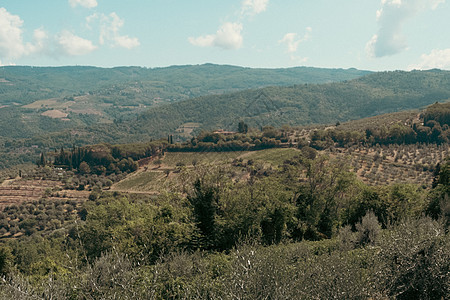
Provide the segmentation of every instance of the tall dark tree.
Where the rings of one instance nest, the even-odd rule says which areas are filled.
[[[248,126],[245,122],[241,121],[240,121],[238,125],[238,132],[240,133],[244,133],[244,134],[248,132]]]
[[[216,227],[215,218],[217,213],[218,197],[216,188],[204,184],[201,180],[197,179],[194,184],[194,190],[192,194],[188,196],[188,199],[192,205],[195,219],[198,228],[202,236],[201,239],[201,246],[207,249],[211,248],[215,245],[216,237]]]
[[[44,152],[41,152],[40,157],[40,159],[38,165],[41,166],[45,166],[46,164],[46,158]]]

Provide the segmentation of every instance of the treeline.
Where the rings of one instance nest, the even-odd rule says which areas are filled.
[[[336,145],[340,147],[349,146],[358,144],[375,145],[428,143],[439,144],[449,143],[450,139],[450,132],[449,128],[450,120],[450,103],[435,103],[427,108],[420,116],[420,122],[409,120],[406,122],[397,121],[392,124],[380,124],[380,126],[370,126],[363,128],[353,130],[345,129],[341,130],[338,125],[335,129],[327,130],[316,130],[311,133],[311,146],[317,149],[324,149],[331,146]]]
[[[247,124],[243,122],[240,122],[238,128],[238,132],[209,131],[203,131],[196,137],[187,142],[175,144],[170,144],[166,150],[176,152],[200,152],[215,151],[219,152],[234,151],[240,151],[259,150],[285,146],[286,148],[289,140],[287,128],[277,129],[271,126],[264,126],[261,131],[254,129],[249,129]],[[171,137],[169,137],[170,142]]]
[[[153,141],[147,143],[125,144],[114,145],[104,144],[81,147],[74,147],[68,151],[61,147],[59,153],[55,148],[55,152],[46,153],[42,153],[37,164],[43,166],[50,164],[54,166],[70,170],[74,170],[82,174],[88,174],[107,175],[119,172],[132,172],[137,170],[139,166],[137,161],[144,158],[149,158],[158,155],[162,155],[167,145],[166,141]]]
[[[450,103],[436,103],[428,107],[420,116],[420,119],[399,120],[395,119],[386,122],[382,120],[375,124],[363,125],[356,128],[349,123],[342,127],[338,121],[333,128],[319,129],[303,129],[310,133],[301,137],[299,133],[302,129],[287,126],[276,128],[272,126],[266,126],[260,129],[249,128],[249,125],[242,121],[238,124],[236,132],[219,130],[215,131],[203,131],[197,136],[186,142],[173,144],[173,137],[169,136],[169,144],[167,151],[183,152],[228,151],[245,151],[258,150],[279,147],[296,147],[300,148],[308,146],[321,150],[333,147],[347,147],[362,144],[367,146],[397,144],[414,144],[418,143],[429,144],[445,144],[450,142]]]

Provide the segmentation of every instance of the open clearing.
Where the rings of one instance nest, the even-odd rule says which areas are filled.
[[[46,116],[52,118],[56,118],[60,119],[65,118],[69,115],[68,114],[56,109],[52,110],[49,110],[42,113],[41,114],[42,116]]]
[[[62,101],[61,99],[57,98],[50,98],[52,99],[38,100],[34,102],[23,106],[24,108],[35,109],[45,108],[54,109],[66,109],[75,103],[74,101]]]

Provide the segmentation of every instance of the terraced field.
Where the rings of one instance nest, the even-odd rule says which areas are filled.
[[[54,200],[70,200],[81,201],[86,199],[89,195],[89,191],[64,190],[63,185],[60,181],[46,180],[26,180],[18,178],[16,179],[5,180],[0,186],[0,210],[7,206],[29,202],[37,201],[42,198],[48,198]]]
[[[366,183],[372,185],[380,185],[396,183],[407,183],[420,184],[426,187],[430,187],[433,179],[433,172],[437,163],[441,162],[450,154],[450,147],[447,145],[417,145],[391,145],[388,147],[377,147],[373,148],[355,147],[331,154],[342,159],[347,159],[353,171],[357,173],[358,177]]]
[[[248,177],[249,172],[246,166],[258,164],[265,168],[279,168],[286,160],[292,160],[300,154],[300,150],[293,148],[277,148],[258,151],[228,152],[172,152],[166,153],[164,157],[158,160],[153,160],[149,164],[141,166],[138,171],[128,176],[123,180],[113,185],[111,189],[116,191],[142,193],[158,193],[165,190],[184,191],[192,178],[194,172],[201,173],[213,168],[223,168],[232,170],[235,180],[243,180]],[[433,172],[437,163],[442,162],[450,152],[449,145],[392,145],[388,147],[370,147],[356,146],[349,148],[334,148],[330,150],[321,151],[317,154],[326,155],[333,159],[345,160],[350,170],[356,173],[358,178],[369,185],[380,185],[398,183],[410,183],[430,187],[433,179]]]

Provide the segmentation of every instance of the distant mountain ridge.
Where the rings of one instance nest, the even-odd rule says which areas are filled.
[[[304,67],[265,69],[249,68],[225,65],[205,64],[199,65],[172,66],[161,68],[126,67],[104,68],[85,66],[46,67],[16,66],[0,66],[0,104],[8,104],[12,103],[27,104],[37,100],[59,97],[60,98],[86,94],[103,95],[106,90],[108,97],[118,96],[122,90],[126,90],[128,85],[140,83],[140,89],[138,93],[128,95],[130,99],[137,98],[137,103],[146,102],[141,98],[146,97],[150,99],[157,97],[165,99],[179,100],[206,95],[274,85],[289,85],[305,83],[320,83],[349,80],[372,73],[353,69],[327,69]]]
[[[284,86],[306,83],[339,81],[357,78],[371,72],[352,69],[325,69],[302,67],[279,69],[256,69],[224,65],[205,64],[201,65],[172,66],[165,68],[119,67],[113,68],[103,68],[83,66],[49,67],[5,66],[0,67],[0,146],[2,137],[16,139],[33,137],[67,130],[84,128],[89,132],[89,128],[104,124],[109,128],[116,120],[129,120],[149,108],[201,96],[222,94],[254,88],[279,85]]]

